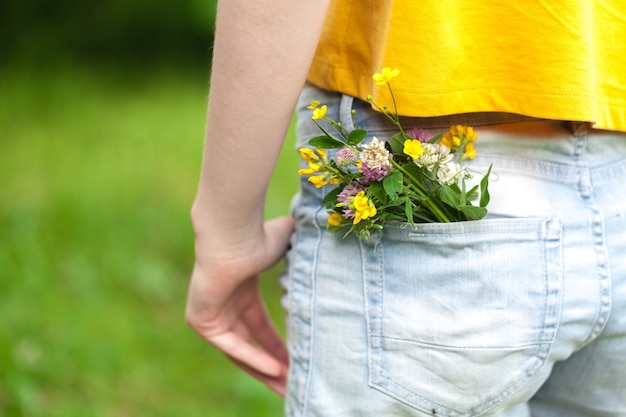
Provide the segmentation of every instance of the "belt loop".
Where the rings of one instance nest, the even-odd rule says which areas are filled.
[[[354,97],[346,94],[342,94],[340,103],[339,112],[339,121],[343,127],[350,131],[355,129],[352,113],[352,108]]]
[[[567,123],[569,128],[574,136],[582,136],[586,135],[589,131],[592,125],[588,122],[576,121],[570,121],[568,122]]]

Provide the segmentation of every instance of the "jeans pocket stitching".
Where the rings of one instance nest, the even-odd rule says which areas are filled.
[[[479,415],[501,402],[515,392],[545,364],[548,355],[558,327],[562,278],[560,257],[561,249],[560,224],[559,220],[541,219],[520,219],[521,224],[539,224],[537,242],[541,247],[544,254],[541,267],[543,271],[546,289],[542,295],[545,300],[545,309],[541,326],[541,330],[534,340],[527,343],[527,349],[517,349],[525,355],[519,361],[525,365],[522,377],[504,384],[498,394],[479,405],[475,405],[467,410],[458,410],[430,400],[421,396],[402,384],[387,377],[384,370],[385,357],[384,344],[392,339],[383,334],[383,313],[385,299],[384,290],[384,271],[385,251],[378,235],[371,243],[362,245],[364,283],[366,300],[366,314],[368,330],[368,345],[369,385],[415,408],[429,413],[435,407],[439,415],[455,416],[468,415]],[[511,222],[511,229],[516,230],[517,225]],[[416,236],[411,236],[408,240],[414,240]],[[452,346],[453,349],[460,349],[459,346]]]

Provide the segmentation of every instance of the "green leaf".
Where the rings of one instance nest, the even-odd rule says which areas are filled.
[[[322,136],[318,136],[313,138],[308,141],[308,144],[312,146],[324,149],[331,149],[344,147],[346,144],[338,139],[331,136],[324,135]]]
[[[417,180],[418,179],[422,176],[421,172],[422,168],[421,168],[416,165],[412,163],[409,163],[402,166],[402,168],[411,176]]]
[[[475,185],[471,190],[466,193],[466,197],[467,201],[471,201],[476,199],[477,197],[478,185]]]
[[[368,188],[368,194],[373,195],[379,203],[380,204],[386,204],[388,199],[387,198],[387,194],[382,184],[378,182],[372,182]]]
[[[394,135],[393,135],[390,140],[389,142],[392,149],[394,153],[401,154],[403,154],[404,144],[404,137],[402,133],[398,133]]]
[[[460,210],[464,213],[467,218],[467,220],[478,220],[483,218],[487,213],[487,209],[483,207],[478,207],[469,205],[465,205],[460,207]]]
[[[484,176],[480,182],[480,186],[481,192],[480,201],[479,203],[480,207],[485,207],[489,204],[490,196],[488,190],[489,175],[490,175],[492,167],[492,165],[490,165],[486,175]]]
[[[348,134],[348,136],[347,143],[350,145],[355,146],[362,142],[365,138],[367,135],[367,131],[364,129],[356,129],[352,131]]]
[[[467,204],[466,199],[466,183],[464,178],[461,182],[462,185],[461,192],[459,195],[459,201],[461,206],[463,206]]]
[[[393,201],[398,198],[398,193],[402,191],[404,187],[402,172],[396,171],[390,175],[386,176],[383,181],[383,186],[385,191]]]
[[[428,143],[432,144],[436,143],[440,140],[443,135],[443,132],[432,137],[428,142]]]
[[[444,184],[441,189],[440,194],[441,200],[447,204],[457,209],[461,208],[460,207],[458,196],[456,192],[449,186]]]
[[[410,224],[414,227],[415,227],[414,221],[413,218],[413,209],[412,204],[409,198],[406,198],[405,205],[405,210],[407,218]]]
[[[338,194],[342,191],[345,186],[341,186],[333,189],[328,192],[324,197],[321,202],[321,206],[327,208],[335,208],[335,207],[337,203],[337,198]]]

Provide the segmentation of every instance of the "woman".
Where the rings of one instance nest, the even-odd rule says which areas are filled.
[[[196,260],[189,291],[187,323],[247,372],[286,398],[287,416],[367,415],[530,416],[625,416],[626,284],[626,185],[626,66],[624,1],[528,2],[352,1],[221,0],[218,10],[203,170],[192,216],[196,238]],[[489,216],[481,221],[446,224],[420,224],[414,229],[390,224],[366,242],[329,234],[323,229],[328,216],[319,205],[325,191],[305,182],[294,204],[293,218],[278,218],[264,223],[262,209],[267,186],[302,86],[309,80],[299,99],[298,146],[318,134],[305,109],[313,98],[328,106],[328,115],[349,127],[355,109],[359,125],[381,139],[393,135],[393,127],[364,100],[371,93],[380,104],[391,100],[369,77],[385,65],[402,70],[392,84],[404,126],[439,132],[454,124],[473,125],[478,133],[477,156],[468,167],[482,173],[493,163]],[[258,274],[275,264],[285,253],[291,241],[286,278],[289,354],[267,315],[258,292]],[[237,178],[228,174],[236,166]]]

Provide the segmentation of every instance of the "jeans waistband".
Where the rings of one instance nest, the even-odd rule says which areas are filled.
[[[445,129],[458,124],[469,125],[474,127],[527,122],[544,122],[555,123],[550,120],[506,112],[473,112],[467,113],[428,117],[410,117],[400,116],[400,122],[404,128],[439,129]],[[365,114],[369,113],[370,117],[361,118],[360,127],[366,128],[371,127],[370,123],[374,123],[379,127],[387,126],[391,128],[396,128],[384,115],[372,109],[370,103],[348,95],[342,94],[340,101],[340,114],[349,114],[352,109],[358,113]],[[590,130],[590,124],[585,122],[559,121],[574,134],[584,134]],[[354,128],[352,120],[342,120],[343,125]]]

